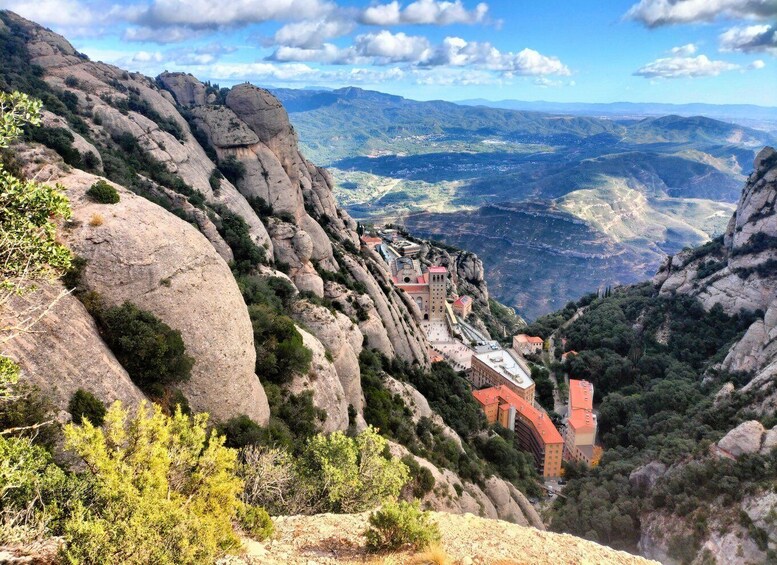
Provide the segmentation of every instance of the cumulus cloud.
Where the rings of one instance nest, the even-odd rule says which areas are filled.
[[[712,76],[717,76],[722,72],[733,70],[739,68],[737,65],[722,61],[710,60],[705,54],[694,57],[676,57],[660,58],[644,66],[636,71],[634,75],[649,78],[688,78]]]
[[[649,27],[655,27],[680,23],[707,22],[723,17],[732,18],[762,19],[777,16],[777,3],[773,0],[641,0],[627,11],[625,18],[640,21]]]
[[[695,54],[697,50],[697,48],[694,43],[690,43],[685,45],[673,48],[669,51],[673,54],[682,57],[686,57]]]
[[[758,70],[763,69],[766,65],[764,61],[762,60],[756,60],[754,61],[748,65],[748,69],[754,70]]]
[[[273,37],[273,44],[306,49],[320,48],[326,40],[345,35],[352,31],[355,26],[354,22],[343,19],[322,19],[320,20],[311,20],[289,23],[278,29]]]
[[[380,4],[366,8],[359,16],[359,22],[367,25],[388,26],[406,24],[447,25],[456,24],[473,24],[483,22],[487,16],[488,5],[480,2],[473,10],[467,10],[461,1],[416,0],[404,8],[396,0],[386,4]]]
[[[736,27],[732,28],[719,35],[720,47],[722,51],[736,51],[748,53],[755,52],[765,52],[777,56],[777,26],[773,25],[752,25],[754,26]]]
[[[75,0],[11,0],[3,3],[3,8],[13,11],[27,18],[43,25],[62,28],[86,26],[100,20],[98,13],[92,10],[88,4]]]
[[[282,62],[316,62],[332,64],[371,64],[382,65],[405,63],[420,67],[474,67],[516,75],[542,76],[547,75],[570,75],[570,70],[558,58],[545,55],[528,48],[517,53],[500,51],[488,42],[470,42],[458,37],[446,37],[441,44],[433,46],[426,37],[381,31],[357,36],[350,47],[340,48],[332,44],[325,44],[316,50],[281,46],[267,60]]]
[[[327,0],[231,0],[227,2],[215,2],[211,0],[153,0],[150,5],[134,14],[134,20],[143,25],[154,28],[181,25],[203,29],[211,29],[223,26],[234,26],[276,20],[298,20],[319,18],[335,10],[335,4]]]
[[[202,35],[202,30],[197,30],[182,26],[168,26],[161,28],[153,28],[145,26],[126,28],[122,35],[123,41],[138,42],[145,42],[161,44],[177,43],[196,38]]]

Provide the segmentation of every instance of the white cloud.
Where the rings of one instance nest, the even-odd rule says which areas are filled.
[[[197,30],[182,26],[167,26],[160,28],[153,28],[145,26],[126,28],[121,38],[125,41],[136,42],[146,42],[162,44],[177,43],[196,38],[202,35],[202,30]]]
[[[352,31],[355,26],[354,22],[341,19],[309,20],[287,24],[277,30],[273,37],[273,44],[306,49],[312,49],[321,47],[327,39],[343,36]]]
[[[570,70],[557,57],[547,56],[528,48],[517,53],[500,51],[488,42],[469,42],[459,37],[446,37],[440,45],[432,46],[427,38],[382,30],[376,33],[363,34],[356,37],[352,46],[343,48],[327,43],[317,49],[306,49],[281,46],[267,59],[274,61],[316,62],[332,64],[373,64],[384,65],[398,63],[405,63],[421,67],[473,67],[515,75],[541,76],[546,75],[571,75]]]
[[[695,54],[697,50],[697,48],[694,43],[690,43],[685,45],[673,48],[669,51],[673,54],[682,57],[686,57]]]
[[[640,21],[649,27],[654,27],[679,23],[708,22],[722,17],[733,18],[752,18],[759,19],[772,17],[777,15],[777,3],[773,0],[640,0],[637,4],[633,5],[626,14],[626,18]]]
[[[298,20],[318,18],[330,13],[336,8],[335,4],[327,0],[232,0],[225,2],[215,2],[211,0],[154,0],[149,6],[134,16],[138,23],[151,27],[161,27],[173,25],[184,25],[196,28],[210,29],[222,26],[236,26],[273,20]]]
[[[766,63],[762,60],[756,60],[754,61],[748,65],[748,68],[752,70],[758,70],[763,69],[766,65]]]
[[[158,63],[163,61],[164,58],[161,52],[155,52],[139,51],[131,58],[132,62],[137,63],[149,63],[154,62]]]
[[[721,51],[736,51],[748,53],[753,52],[765,52],[773,55],[777,55],[777,26],[773,25],[754,25],[743,27],[735,27],[726,31],[719,36]]]
[[[488,10],[488,5],[480,2],[473,10],[467,10],[461,1],[416,0],[402,9],[398,1],[395,0],[387,4],[381,4],[369,7],[360,14],[359,19],[361,23],[369,25],[388,26],[404,24],[429,24],[436,25],[469,24],[482,23],[486,18]]]
[[[430,52],[430,44],[427,38],[420,36],[409,36],[402,32],[394,34],[386,30],[373,34],[366,34],[357,36],[354,43],[355,52],[360,56],[374,58],[380,63],[399,62],[418,62],[428,59]]]
[[[634,75],[649,78],[686,78],[712,76],[716,76],[723,72],[740,68],[736,65],[723,61],[710,60],[706,55],[700,55],[696,57],[671,57],[658,59],[644,66],[635,72]]]
[[[61,28],[85,26],[100,20],[99,16],[86,4],[77,0],[14,0],[3,3],[3,8],[13,11],[24,17],[43,25]]]

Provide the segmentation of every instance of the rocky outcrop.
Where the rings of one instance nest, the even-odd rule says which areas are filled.
[[[423,417],[428,419],[442,430],[442,435],[451,440],[457,445],[459,451],[463,452],[463,447],[461,439],[457,433],[451,428],[445,424],[441,417],[431,409],[425,397],[416,389],[410,384],[401,382],[388,375],[384,375],[384,383],[387,389],[394,394],[400,396],[410,411],[413,424],[417,424]]]
[[[745,311],[766,311],[774,300],[774,290],[777,280],[777,214],[775,207],[777,199],[777,153],[772,147],[765,147],[756,157],[753,171],[745,185],[736,210],[729,223],[723,241],[693,250],[688,250],[666,259],[653,282],[664,296],[675,292],[697,296],[708,310],[718,303],[729,315]]]
[[[657,461],[653,461],[632,471],[629,476],[629,482],[632,487],[643,492],[649,491],[662,476],[666,473],[667,469],[666,465]]]
[[[345,402],[353,406],[357,413],[362,414],[363,403],[358,356],[362,347],[362,336],[356,325],[346,316],[339,312],[331,312],[325,308],[306,301],[297,301],[292,308],[294,317],[310,330],[323,345],[329,353],[343,392]]]
[[[27,326],[25,320],[41,318],[38,322],[27,331],[21,333],[3,345],[3,353],[18,362],[22,370],[22,379],[42,389],[58,409],[65,411],[72,396],[78,389],[88,390],[107,405],[118,399],[127,406],[137,405],[144,397],[140,390],[136,388],[123,368],[103,341],[92,318],[78,299],[67,293],[65,287],[58,283],[40,286],[37,291],[12,298],[6,306],[0,310],[0,326],[7,327]]]
[[[758,453],[761,447],[762,440],[765,430],[762,424],[757,421],[752,420],[744,422],[729,432],[718,442],[718,446],[726,452],[736,457],[746,454]]]
[[[158,80],[163,84],[165,88],[173,94],[177,103],[182,106],[196,106],[206,104],[207,100],[207,94],[205,86],[191,74],[178,72],[164,72],[158,76]]]
[[[750,420],[743,423],[730,431],[716,444],[727,453],[737,458],[746,454],[754,454],[759,453],[763,455],[768,455],[777,443],[777,428],[767,431],[761,423],[755,420]]]
[[[349,427],[348,402],[336,369],[333,363],[328,359],[327,350],[321,342],[313,335],[302,328],[296,327],[303,338],[303,343],[312,353],[311,368],[307,374],[296,375],[288,389],[292,394],[299,394],[308,391],[312,391],[312,400],[314,406],[325,411],[327,416],[320,426],[321,431],[327,433],[339,430],[345,430]]]
[[[509,564],[556,565],[560,564],[617,565],[658,564],[652,561],[572,536],[542,531],[515,524],[498,523],[469,514],[460,516],[434,512],[429,517],[441,532],[440,550],[434,552],[434,557],[403,549],[380,558],[392,563],[455,563],[464,565],[483,564]],[[368,527],[369,511],[361,514],[343,515],[327,514],[311,516],[275,517],[276,534],[265,542],[245,541],[245,552],[242,556],[223,559],[220,564],[307,565],[333,565],[372,562],[376,558],[367,551],[363,533]],[[440,558],[439,553],[447,557],[445,561]]]
[[[269,409],[264,392],[254,372],[255,355],[252,329],[245,304],[227,265],[203,236],[190,225],[146,200],[116,186],[122,201],[113,205],[95,204],[83,195],[98,178],[77,170],[57,180],[65,187],[73,209],[73,220],[66,234],[68,243],[75,252],[87,260],[82,282],[89,290],[99,293],[106,306],[120,305],[127,300],[153,313],[173,328],[181,332],[187,351],[195,360],[191,379],[180,386],[194,410],[208,412],[219,421],[244,413],[261,424],[268,421]]]

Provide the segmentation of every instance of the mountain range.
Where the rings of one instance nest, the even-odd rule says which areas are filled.
[[[635,282],[649,276],[667,254],[702,243],[722,232],[757,149],[776,140],[769,132],[701,116],[668,115],[637,118],[608,118],[465,106],[440,101],[420,102],[353,87],[330,91],[274,90],[287,108],[305,151],[332,171],[336,198],[352,216],[361,221],[396,221],[423,236],[475,251],[484,261],[494,295],[529,319],[545,313],[584,293],[603,287]]]

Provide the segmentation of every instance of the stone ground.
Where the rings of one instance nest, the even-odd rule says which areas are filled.
[[[505,522],[480,518],[470,514],[460,515],[432,512],[433,520],[439,524],[442,536],[440,547],[448,557],[448,561],[424,559],[422,555],[409,551],[378,555],[367,553],[362,533],[367,525],[368,513],[349,515],[328,515],[279,517],[275,519],[276,531],[272,539],[264,542],[246,541],[246,554],[221,560],[220,565],[326,565],[344,563],[361,563],[390,565],[432,563],[464,565],[619,565],[657,563],[568,535],[545,532]]]

